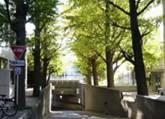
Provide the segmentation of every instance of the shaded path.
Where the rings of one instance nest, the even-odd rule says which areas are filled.
[[[52,112],[49,118],[50,119],[127,119],[125,118],[119,118],[110,116],[97,113],[90,112],[80,111],[55,111],[53,112]]]

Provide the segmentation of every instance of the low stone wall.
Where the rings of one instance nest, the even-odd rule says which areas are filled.
[[[127,113],[124,110],[121,104],[121,101],[123,97],[121,92],[117,90],[113,89],[106,88],[93,86],[87,85],[83,85],[82,83],[82,88],[83,86],[85,90],[84,95],[85,97],[84,102],[85,110],[97,112],[108,114],[120,117],[127,117]]]
[[[136,104],[137,108],[136,119],[165,119],[165,101],[159,100],[159,98],[155,99],[152,99],[148,97],[141,96],[137,96],[136,99]]]
[[[24,117],[27,117],[22,119],[47,119],[48,115],[49,116],[51,105],[50,97],[51,95],[50,96],[51,90],[51,85],[50,85],[46,87],[45,87],[41,93],[40,97],[39,97],[40,99],[37,104],[35,104],[32,108],[30,112],[28,112],[27,116]]]
[[[53,84],[51,85],[56,87],[54,88],[75,88],[79,87],[79,80],[52,80],[49,82]]]
[[[145,96],[141,96],[137,95],[136,97],[136,101],[134,102],[132,101],[122,100],[122,104],[124,109],[128,112],[128,118],[131,119],[165,119],[165,113],[164,115],[165,107],[165,101],[158,99],[160,98],[154,99],[150,98],[152,97]]]
[[[116,86],[115,89],[118,90],[122,91],[123,92],[136,92],[137,91],[136,86]]]

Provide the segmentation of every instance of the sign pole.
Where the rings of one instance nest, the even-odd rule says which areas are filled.
[[[17,83],[16,74],[14,72],[14,87],[15,85],[14,90],[14,96],[15,102],[16,104],[17,96],[16,98],[17,92],[16,93],[17,89]]]
[[[19,102],[19,76],[21,73],[21,67],[15,67],[14,70],[16,77],[16,103],[18,106]]]
[[[11,46],[11,48],[13,52],[15,55],[15,57],[16,61],[12,61],[11,64],[13,67],[15,72],[16,78],[16,92],[15,90],[16,94],[15,96],[16,98],[16,102],[18,106],[21,110],[22,107],[23,109],[25,105],[25,89],[24,85],[25,81],[25,74],[24,74],[21,75],[21,73],[23,68],[23,73],[24,73],[25,69],[24,53],[26,49],[26,47],[24,46]],[[20,79],[22,80],[19,80],[19,76],[20,74],[21,76]],[[24,60],[19,60],[22,58]]]
[[[19,75],[16,75],[17,79],[16,77],[16,103],[18,106],[18,100],[19,96],[18,98],[19,94],[18,96],[19,88]]]

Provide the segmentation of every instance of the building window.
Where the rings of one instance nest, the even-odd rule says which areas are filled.
[[[7,69],[7,64],[8,60],[4,58],[0,57],[0,69]]]

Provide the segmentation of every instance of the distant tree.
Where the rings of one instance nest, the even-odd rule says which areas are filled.
[[[58,53],[61,47],[61,44],[58,43],[60,42],[58,38],[57,39],[57,35],[58,35],[56,31],[59,30],[55,27],[57,26],[54,26],[54,22],[49,24],[43,29],[43,30],[41,34],[42,38],[41,36],[41,54],[42,70],[42,86],[43,88],[47,86],[50,78],[50,75],[55,72],[56,69],[59,69],[60,66],[55,67],[57,68],[52,68],[55,66],[51,66],[51,64],[52,60],[56,60],[57,61],[56,63],[57,65],[58,60],[57,60],[59,55]]]
[[[118,19],[119,15],[116,11],[110,8],[108,3],[104,1],[101,1],[94,0],[90,1],[74,1],[74,2],[73,6],[69,15],[66,15],[66,18],[70,20],[69,28],[74,32],[72,36],[78,40],[81,38],[79,37],[84,37],[84,39],[88,39],[88,44],[91,44],[90,48],[87,50],[89,50],[99,56],[105,63],[107,68],[106,67],[107,75],[107,86],[110,87],[114,87],[114,76],[115,72],[120,65],[124,62],[122,54],[120,51],[119,47],[118,47],[120,43],[124,38],[125,32],[125,30],[120,30],[122,29],[112,26],[111,27],[110,15],[113,14],[113,18],[120,22],[121,20],[122,19]],[[95,44],[95,45],[92,44],[96,43]]]
[[[95,44],[92,44],[87,41],[90,39],[86,39],[86,40],[83,38],[79,38],[79,39],[75,41],[72,43],[71,44],[71,48],[75,53],[79,61],[75,63],[80,67],[80,72],[86,76],[87,83],[90,84],[91,84],[91,78],[93,75],[93,79],[94,85],[99,85],[99,81],[98,76],[99,78],[98,69],[100,64],[98,55],[93,51],[90,50],[90,47]]]
[[[35,25],[35,35],[34,46],[35,46],[33,50],[34,62],[34,69],[35,73],[34,77],[34,85],[33,96],[39,96],[40,92],[41,69],[41,33],[44,28],[49,22],[54,20],[55,19],[56,11],[56,6],[57,0],[51,0],[48,2],[44,0],[39,0],[41,1],[33,1],[33,3],[29,10],[29,15],[30,19],[29,21]]]

